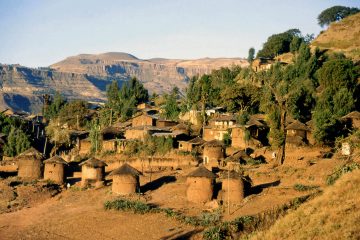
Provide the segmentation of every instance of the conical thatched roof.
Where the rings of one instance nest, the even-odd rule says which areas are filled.
[[[253,160],[253,158],[252,158],[247,154],[246,153],[244,150],[239,150],[241,151],[238,151],[233,154],[225,159],[226,162],[237,162]]]
[[[229,171],[231,172],[225,171],[222,173],[222,179],[228,179],[226,178],[235,179],[241,179],[244,177],[241,174],[233,170]]]
[[[254,118],[251,118],[245,125],[248,127],[252,126],[261,127],[266,127],[266,125],[259,120]]]
[[[188,126],[187,125],[183,123],[180,123],[176,125],[171,128],[172,131],[177,130],[188,130]]]
[[[342,117],[342,119],[360,119],[360,112],[356,111],[352,111],[354,112],[351,112],[348,114]]]
[[[55,155],[55,156],[44,161],[44,163],[53,163],[60,164],[64,164],[68,165],[68,164],[64,159],[59,156]]]
[[[112,171],[109,175],[109,176],[120,175],[127,175],[138,176],[143,174],[136,169],[129,165],[130,164],[125,163],[120,167]]]
[[[290,124],[285,128],[288,130],[297,130],[310,131],[310,129],[304,124],[297,120],[296,120]]]
[[[100,160],[93,157],[92,157],[87,160],[79,164],[80,166],[85,165],[89,167],[93,167],[97,168],[98,167],[103,167],[108,165],[104,162]]]
[[[215,179],[216,177],[216,175],[207,169],[203,166],[201,166],[199,167],[195,170],[187,175],[187,177],[201,177]]]
[[[100,132],[103,134],[115,134],[113,135],[120,134],[122,131],[120,129],[113,126],[110,126],[105,128]]]
[[[209,147],[223,147],[223,143],[221,141],[217,140],[213,140],[206,142],[204,145],[204,146]]]
[[[200,145],[205,143],[205,140],[204,140],[198,136],[188,141],[188,143],[190,143],[196,145]]]
[[[32,160],[33,159],[41,160],[43,159],[43,155],[37,150],[34,148],[32,147],[28,149],[17,156],[17,158],[26,159]]]

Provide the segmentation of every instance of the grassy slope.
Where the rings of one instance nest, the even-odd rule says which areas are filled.
[[[334,185],[327,188],[322,195],[306,203],[295,211],[278,220],[268,231],[258,233],[252,239],[360,239],[360,170],[356,170],[351,173],[345,175],[337,181]]]
[[[336,23],[332,23],[327,30],[322,33],[310,44],[314,47],[318,47],[322,49],[329,49],[332,51],[340,52],[344,52],[347,56],[352,58],[356,60],[360,60],[360,13],[353,15],[348,17]]]

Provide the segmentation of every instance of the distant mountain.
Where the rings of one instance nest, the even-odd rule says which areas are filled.
[[[69,99],[82,99],[90,101],[106,101],[105,89],[107,84],[116,79],[120,84],[128,80],[132,77],[137,77],[150,92],[162,93],[169,92],[175,85],[181,89],[185,89],[189,80],[192,76],[205,74],[222,67],[228,67],[232,65],[249,66],[246,60],[238,58],[207,58],[192,60],[188,60],[155,58],[146,60],[138,58],[130,54],[118,52],[111,52],[100,54],[82,54],[70,57],[52,65],[48,68],[40,68],[36,69],[15,65],[0,65],[0,109],[9,108],[16,110],[22,110],[30,112],[39,112],[41,109],[41,96],[45,93],[53,93],[57,90]]]
[[[360,61],[360,13],[359,13],[345,18],[338,22],[335,22],[330,25],[327,30],[324,31],[311,43],[312,47],[318,47],[321,49],[327,49],[334,52],[343,52],[347,56],[351,58],[356,61]]]

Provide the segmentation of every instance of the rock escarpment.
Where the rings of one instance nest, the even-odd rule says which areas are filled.
[[[106,87],[112,80],[116,80],[121,84],[133,77],[138,78],[150,92],[162,93],[169,92],[172,88],[176,86],[180,89],[185,89],[190,78],[194,76],[209,73],[213,70],[233,65],[248,66],[247,61],[239,58],[219,58],[213,59],[207,58],[195,60],[153,59],[143,60],[129,54],[112,52],[101,54],[82,54],[68,58],[52,65],[48,68],[29,68],[18,65],[0,65],[0,109],[9,108],[31,112],[39,112],[41,108],[41,96],[45,93],[53,94],[56,90],[69,99],[82,99],[88,101],[106,101]]]

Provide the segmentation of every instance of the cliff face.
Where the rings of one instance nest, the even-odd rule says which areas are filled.
[[[41,108],[41,98],[42,94],[47,93],[53,94],[56,90],[69,99],[83,99],[89,101],[104,101],[106,97],[105,95],[106,85],[113,80],[117,80],[120,84],[128,80],[132,77],[138,78],[151,93],[154,92],[158,93],[169,92],[175,85],[180,89],[185,89],[188,81],[192,76],[210,73],[212,70],[233,65],[247,66],[248,64],[246,60],[235,58],[228,58],[187,60],[153,59],[145,60],[139,59],[129,54],[123,53],[107,53],[95,55],[86,54],[70,57],[47,68],[35,69],[28,68],[16,65],[0,65],[0,110],[8,107],[17,110],[24,110],[30,112],[38,112]]]
[[[234,65],[248,66],[247,61],[239,58],[219,58],[213,59],[207,58],[203,59],[191,60],[161,59],[151,59],[145,60],[139,59],[132,55],[124,53],[119,53],[111,52],[97,55],[83,54],[71,57],[50,66],[52,68],[62,72],[68,72],[86,74],[93,76],[115,78],[121,80],[127,80],[134,76],[138,78],[150,92],[160,93],[170,91],[175,85],[181,89],[185,88],[189,79],[193,76],[209,73],[213,70],[222,67]]]
[[[0,110],[6,108],[10,108],[18,111],[21,110],[29,112],[39,112],[41,109],[41,96],[46,93],[52,94],[58,91],[69,99],[82,99],[90,101],[105,101],[105,94],[91,82],[90,76],[83,74],[57,72],[52,70],[47,70],[33,69],[20,66],[10,65],[0,65]]]

